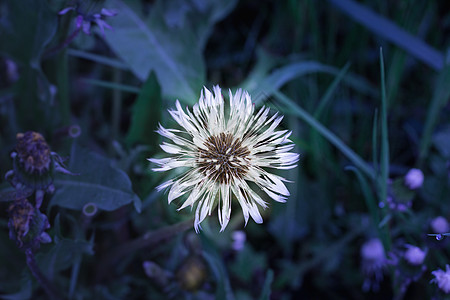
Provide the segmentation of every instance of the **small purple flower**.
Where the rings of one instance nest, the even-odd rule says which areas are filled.
[[[245,242],[246,240],[246,236],[245,232],[241,231],[235,231],[232,233],[232,237],[233,241],[232,246],[233,250],[237,251],[241,251],[244,247]]]
[[[426,256],[426,252],[419,248],[415,246],[407,244],[408,245],[405,245],[407,249],[404,254],[404,257],[407,262],[412,265],[417,266],[422,264]]]
[[[362,271],[365,277],[363,285],[363,290],[366,291],[373,290],[375,291],[379,289],[379,284],[383,279],[383,274],[385,271],[389,262],[386,257],[385,253],[384,248],[381,242],[378,238],[373,238],[362,245],[360,253],[362,258],[361,265]]]
[[[436,277],[430,282],[437,283],[438,287],[447,294],[450,293],[450,266],[446,264],[446,271],[444,271],[440,269],[433,271],[432,274]]]
[[[419,188],[422,186],[424,180],[424,176],[423,172],[419,169],[416,169],[414,168],[409,170],[404,179],[405,185],[412,190]]]
[[[434,233],[445,233],[449,231],[449,227],[450,227],[448,222],[445,217],[439,216],[430,221],[430,226]]]
[[[100,13],[91,14],[83,13],[79,7],[80,6],[72,7],[67,7],[61,10],[58,14],[63,15],[71,11],[76,11],[77,15],[75,22],[77,30],[83,30],[84,34],[91,35],[91,30],[92,23],[95,23],[100,29],[103,36],[104,36],[104,28],[112,30],[112,27],[103,20],[104,17],[113,17],[117,15],[117,11],[113,9],[109,9],[103,8],[101,9]]]

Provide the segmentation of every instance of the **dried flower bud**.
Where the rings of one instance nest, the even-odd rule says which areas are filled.
[[[201,257],[197,256],[190,256],[184,261],[176,273],[176,277],[179,283],[182,288],[188,291],[195,291],[199,289],[205,282],[207,278],[207,270],[206,265],[204,261]]]
[[[8,210],[9,218],[8,226],[10,231],[10,238],[16,241],[19,248],[25,248],[38,247],[40,243],[46,243],[51,242],[51,237],[44,231],[50,227],[47,217],[34,207],[29,202],[26,198],[22,198],[11,203]]]
[[[17,137],[17,142],[16,147],[18,163],[22,165],[26,172],[31,174],[36,173],[40,175],[46,172],[50,169],[51,165],[51,153],[50,148],[46,142],[44,138],[40,133],[30,131],[25,133],[18,133],[16,137]]]
[[[6,173],[5,178],[10,181],[14,187],[19,188],[23,186],[29,189],[37,191],[36,196],[36,207],[39,208],[45,192],[52,193],[54,190],[53,182],[54,172],[55,171],[70,175],[76,175],[66,170],[63,165],[61,157],[56,153],[51,151],[43,136],[39,133],[31,131],[17,134],[17,142],[15,150],[11,155],[13,162],[14,169]]]

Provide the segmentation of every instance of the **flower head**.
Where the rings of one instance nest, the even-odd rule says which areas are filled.
[[[434,233],[444,233],[448,232],[450,227],[448,222],[445,217],[439,216],[430,221],[430,225]]]
[[[90,31],[92,24],[96,24],[100,29],[103,36],[104,36],[104,28],[111,29],[113,28],[103,20],[106,17],[112,17],[117,15],[117,11],[113,9],[109,9],[103,8],[101,9],[100,13],[96,13],[92,14],[85,12],[82,3],[80,3],[74,6],[70,6],[63,9],[59,12],[59,15],[64,15],[71,11],[76,11],[77,15],[75,22],[76,29],[78,30],[82,29],[85,34],[90,35],[91,31]]]
[[[233,242],[232,245],[232,249],[236,251],[241,251],[244,247],[244,246],[246,239],[246,235],[244,231],[237,230],[239,231],[234,231],[232,234],[232,238]]]
[[[11,203],[8,210],[9,216],[9,221],[8,225],[10,232],[10,238],[16,241],[19,248],[23,248],[38,247],[40,243],[47,243],[51,241],[50,236],[44,231],[50,227],[47,217],[36,208],[28,202],[27,198],[21,198]]]
[[[371,290],[375,290],[375,291],[379,289],[379,284],[383,279],[383,274],[386,270],[388,263],[389,263],[386,257],[384,248],[382,243],[379,238],[374,238],[369,240],[363,244],[360,251],[361,257],[361,268],[365,278],[363,285],[363,290],[366,291]]]
[[[407,249],[404,254],[404,257],[407,262],[412,265],[417,266],[422,264],[426,256],[426,251],[424,251],[418,247],[412,245],[406,244],[408,245],[405,245]]]
[[[181,176],[163,183],[156,189],[160,190],[170,187],[168,198],[169,203],[183,195],[188,195],[184,203],[179,209],[196,205],[194,226],[197,232],[201,223],[217,205],[220,225],[223,232],[229,221],[233,194],[241,206],[246,224],[250,215],[258,224],[263,221],[258,209],[258,205],[266,209],[267,204],[263,199],[249,184],[254,184],[276,202],[285,202],[290,194],[284,183],[284,178],[269,172],[264,168],[279,169],[290,169],[295,167],[299,158],[298,154],[290,152],[295,146],[289,138],[291,132],[287,130],[276,130],[283,117],[276,114],[269,118],[269,108],[262,107],[256,114],[250,95],[246,91],[238,90],[234,95],[229,90],[229,106],[225,107],[225,103],[219,86],[214,86],[214,95],[207,89],[202,90],[198,103],[194,105],[192,113],[189,109],[185,112],[176,100],[176,109],[168,111],[183,130],[169,129],[160,126],[157,132],[174,143],[164,142],[160,147],[171,156],[159,159],[148,159],[159,166],[153,171],[164,171],[181,168],[187,169]]]
[[[419,169],[416,169],[414,168],[409,170],[404,179],[405,183],[406,186],[412,190],[419,188],[422,186],[424,180],[424,176],[423,172]]]
[[[5,174],[5,178],[19,191],[28,190],[31,192],[36,191],[36,207],[39,208],[45,191],[50,193],[54,191],[53,180],[55,170],[64,174],[75,175],[67,170],[63,165],[61,157],[56,153],[52,151],[42,135],[36,132],[30,131],[23,133],[16,134],[17,141],[15,149],[11,154],[14,169],[9,171]]]
[[[44,138],[40,133],[30,131],[25,133],[18,133],[16,137],[17,138],[16,151],[17,155],[18,163],[24,166],[26,172],[31,173],[36,173],[41,174],[48,171],[50,169],[51,159],[51,153],[50,148],[46,142]]]
[[[432,274],[436,277],[430,282],[434,282],[437,283],[439,288],[446,293],[450,293],[450,266],[446,264],[446,271],[444,271],[440,269],[433,271]]]

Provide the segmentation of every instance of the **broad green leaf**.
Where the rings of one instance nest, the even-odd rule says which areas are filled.
[[[148,78],[150,71],[154,70],[162,87],[164,95],[193,103],[197,98],[205,79],[205,68],[202,56],[195,37],[188,29],[176,28],[168,28],[166,24],[153,19],[151,23],[146,22],[142,17],[123,1],[117,0],[108,0],[104,5],[118,10],[119,14],[107,21],[115,30],[105,32],[105,40],[112,49],[130,68],[137,78],[144,81]]]
[[[161,91],[155,74],[152,72],[142,88],[133,106],[131,124],[126,140],[127,144],[130,146],[137,142],[149,145],[154,144],[157,140],[155,132],[160,116],[162,103],[161,98]]]
[[[94,203],[100,209],[111,211],[128,204],[133,203],[137,211],[140,211],[141,206],[141,202],[138,196],[133,192],[131,182],[126,173],[113,165],[112,161],[95,153],[86,150],[74,143],[72,149],[68,168],[71,172],[79,174],[74,176],[66,175],[59,175],[55,181],[56,192],[52,198],[50,205],[56,205],[71,209],[80,210],[88,203]]]
[[[45,48],[49,43],[56,32],[57,24],[57,16],[48,8],[47,1],[43,0],[30,0],[16,1],[10,0],[1,4],[2,16],[0,24],[0,53],[11,59],[21,67],[20,77],[14,86],[17,101],[15,101],[19,123],[21,127],[32,128],[37,128],[42,127],[41,120],[35,117],[41,115],[48,112],[43,111],[38,100],[45,102],[52,102],[54,94],[50,84],[41,68],[40,60]]]
[[[177,28],[182,28],[193,33],[197,39],[198,45],[202,51],[205,46],[214,24],[222,19],[232,11],[237,3],[237,0],[198,0],[194,1],[178,0],[172,0],[170,1],[162,0],[157,1],[149,18],[149,20],[163,18],[165,23],[170,27]]]
[[[50,11],[47,5],[47,1],[41,0],[21,0],[23,1],[8,0],[5,5],[0,26],[0,38],[3,42],[0,45],[0,52],[21,63],[30,65],[37,64],[45,46],[49,43],[56,31],[56,14]]]

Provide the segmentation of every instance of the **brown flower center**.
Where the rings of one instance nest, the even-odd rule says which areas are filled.
[[[232,134],[228,133],[222,133],[218,135],[209,137],[205,142],[206,149],[198,148],[198,153],[197,164],[201,172],[206,176],[220,183],[224,183],[228,184],[233,177],[242,178],[248,171],[249,156],[250,152],[247,147],[243,146],[241,141],[234,138]]]

